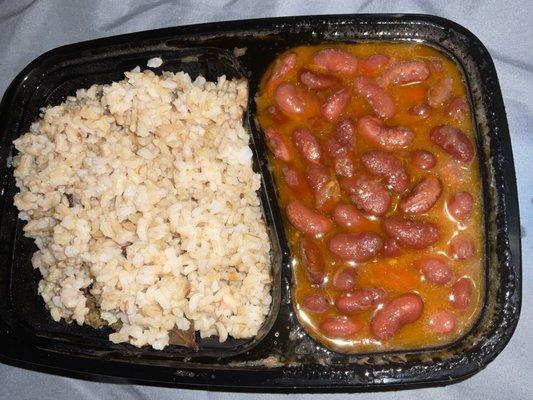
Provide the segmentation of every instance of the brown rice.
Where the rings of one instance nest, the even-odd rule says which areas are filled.
[[[21,191],[14,197],[20,218],[27,221],[24,235],[34,238],[39,250],[33,255],[32,262],[42,275],[38,290],[55,321],[62,319],[83,324],[88,313],[87,298],[92,295],[99,307],[101,318],[109,324],[119,323],[120,329],[109,336],[113,342],[128,342],[136,346],[150,345],[159,350],[168,344],[170,329],[188,330],[191,323],[202,337],[217,335],[222,342],[230,335],[236,338],[247,338],[256,335],[270,308],[270,246],[257,195],[261,177],[252,170],[249,136],[241,123],[248,97],[246,81],[221,78],[214,84],[200,76],[193,82],[187,74],[164,72],[162,76],[135,68],[121,81],[80,90],[60,105],[43,109],[41,118],[32,125],[30,131],[14,141],[19,154],[14,158],[16,182]]]

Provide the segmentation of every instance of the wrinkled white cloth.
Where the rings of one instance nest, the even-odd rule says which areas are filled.
[[[0,0],[0,95],[4,92],[10,82],[25,65],[44,52],[61,45],[102,37],[164,27],[215,21],[277,16],[346,13],[421,13],[437,15],[450,19],[466,27],[479,37],[489,50],[495,62],[507,111],[517,173],[523,240],[523,306],[519,326],[507,348],[485,369],[471,378],[459,383],[440,388],[366,394],[343,394],[291,395],[291,399],[361,399],[365,398],[380,399],[466,399],[470,400],[533,399],[533,342],[529,333],[533,330],[533,270],[530,263],[533,257],[533,161],[530,152],[533,148],[533,55],[531,48],[533,36],[533,2],[527,0],[491,1],[372,1],[340,0],[330,1],[206,0],[174,1],[122,0],[112,1]],[[251,394],[198,391],[89,382],[33,372],[0,364],[0,399],[140,399],[247,399]],[[254,399],[272,398],[287,399],[286,395],[253,394]]]

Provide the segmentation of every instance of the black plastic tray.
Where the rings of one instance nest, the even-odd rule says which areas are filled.
[[[448,20],[426,15],[332,15],[236,21],[170,28],[130,34],[70,45],[47,52],[28,65],[9,86],[0,106],[0,186],[0,360],[10,364],[52,373],[91,379],[173,386],[243,390],[299,391],[340,390],[380,390],[450,383],[470,376],[486,366],[507,344],[518,322],[521,299],[521,258],[519,220],[514,168],[505,111],[493,62],[484,46],[470,31]],[[328,351],[304,334],[293,313],[290,302],[290,257],[271,175],[268,169],[265,147],[255,119],[255,97],[260,77],[277,54],[292,46],[335,41],[417,41],[433,46],[453,58],[461,68],[468,88],[476,129],[478,152],[481,160],[486,221],[486,295],[482,315],[470,332],[453,344],[433,350],[347,355]],[[36,289],[40,276],[31,266],[31,255],[37,249],[31,240],[23,237],[13,200],[16,190],[10,161],[13,150],[12,141],[27,130],[43,106],[60,102],[78,88],[122,79],[123,73],[138,65],[144,67],[148,58],[161,56],[165,63],[157,70],[184,70],[193,75],[200,73],[210,80],[224,73],[229,77],[247,77],[250,85],[249,109],[246,122],[251,130],[255,169],[262,174],[261,200],[272,243],[273,300],[271,312],[258,337],[252,340],[231,340],[221,345],[215,340],[202,340],[198,354],[173,345],[159,351],[108,342],[107,332],[52,321]],[[234,48],[246,48],[246,53],[238,58],[233,55]]]

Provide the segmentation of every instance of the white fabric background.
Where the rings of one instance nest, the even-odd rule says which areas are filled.
[[[507,111],[517,173],[523,240],[523,305],[520,323],[509,345],[487,368],[466,381],[445,387],[410,391],[364,394],[349,394],[291,395],[291,398],[336,399],[347,397],[358,399],[371,397],[375,399],[461,399],[533,399],[533,347],[531,333],[533,326],[533,305],[531,259],[533,255],[533,159],[530,153],[533,149],[533,55],[531,44],[533,39],[533,2],[527,0],[461,1],[443,0],[425,1],[368,1],[345,0],[320,1],[306,0],[296,1],[240,0],[140,1],[0,0],[0,96],[15,76],[26,64],[44,52],[61,45],[107,36],[163,27],[224,20],[279,16],[339,13],[428,13],[451,19],[466,27],[479,37],[489,50],[495,62]],[[243,394],[185,390],[88,382],[28,371],[0,364],[0,399],[151,399],[248,399],[250,394]],[[253,394],[255,399],[286,398],[286,395]]]

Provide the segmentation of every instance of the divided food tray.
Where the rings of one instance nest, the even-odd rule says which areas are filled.
[[[170,28],[125,35],[65,46],[46,53],[35,60],[16,77],[5,94],[0,107],[0,161],[2,165],[0,203],[0,360],[13,365],[70,376],[160,385],[247,390],[374,390],[450,383],[468,377],[486,366],[507,344],[518,322],[521,297],[521,261],[519,219],[513,159],[504,107],[494,66],[486,49],[472,33],[448,20],[424,15],[334,15],[235,21]],[[425,43],[452,57],[462,71],[469,94],[476,130],[477,148],[482,168],[486,239],[486,288],[485,303],[479,320],[467,334],[452,344],[429,350],[347,355],[329,351],[306,335],[294,315],[290,299],[292,273],[281,213],[276,201],[276,191],[268,165],[265,145],[255,117],[255,97],[262,74],[278,54],[293,46],[336,41],[351,42],[374,41],[413,41]],[[31,257],[36,248],[32,240],[24,237],[13,199],[16,190],[11,163],[14,149],[11,141],[26,132],[42,106],[58,104],[78,89],[122,79],[123,73],[139,65],[143,70],[151,57],[162,57],[163,65],[153,70],[185,71],[194,76],[202,74],[210,81],[221,75],[248,78],[250,94],[245,124],[250,131],[255,170],[262,175],[261,202],[272,246],[273,300],[270,313],[256,338],[245,340],[229,339],[222,344],[215,338],[201,339],[199,352],[170,345],[161,351],[108,342],[108,332],[52,320],[36,290],[41,275],[31,267]],[[240,57],[235,56],[235,48],[247,50]]]

